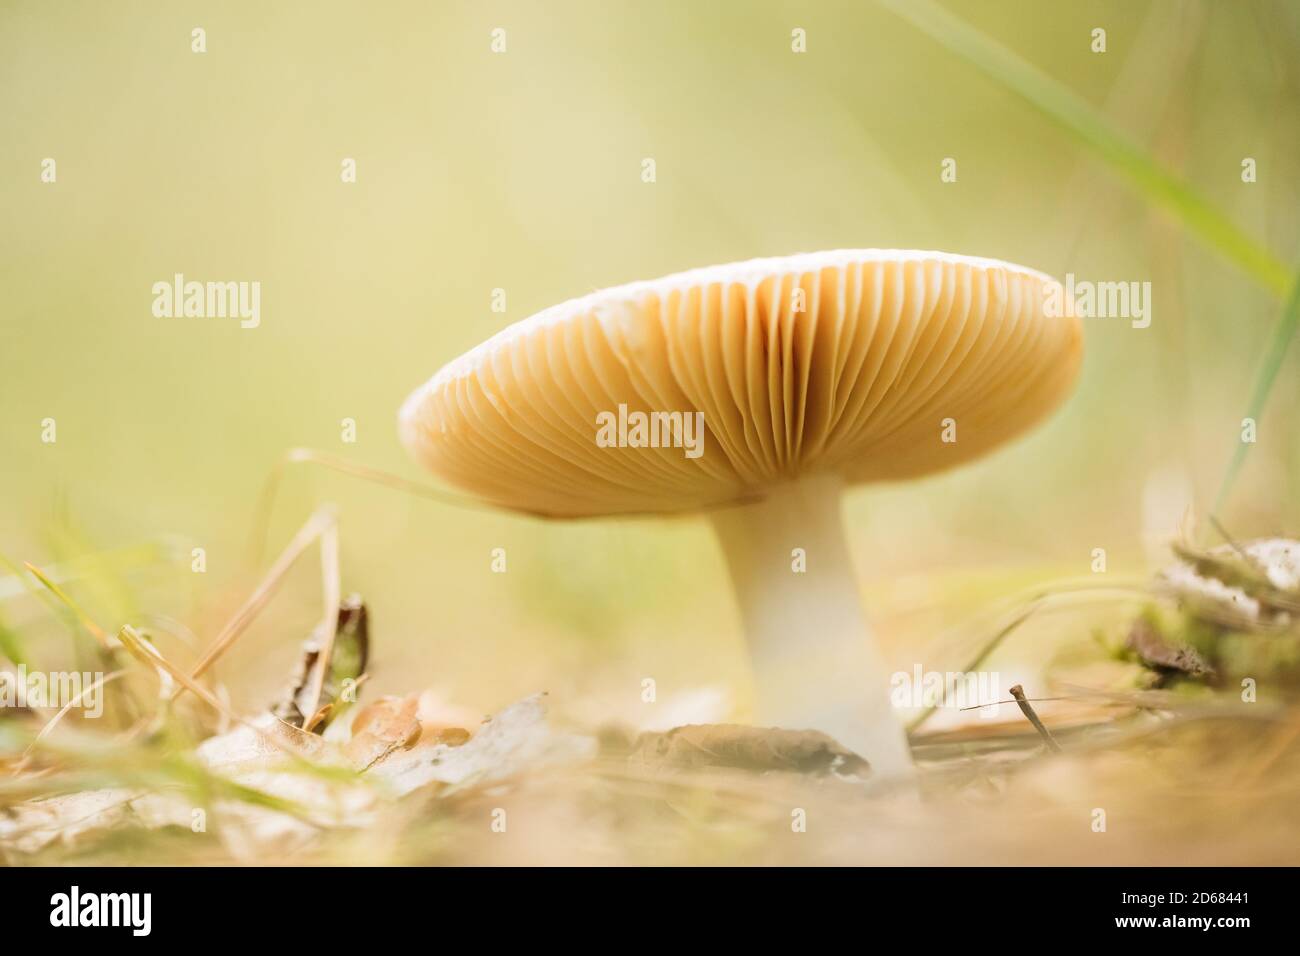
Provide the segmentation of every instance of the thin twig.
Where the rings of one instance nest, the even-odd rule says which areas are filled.
[[[312,761],[299,751],[297,746],[277,737],[251,721],[237,714],[208,690],[166,659],[151,643],[127,624],[120,629],[118,636],[125,648],[141,662],[153,667],[161,675],[166,674],[189,690],[228,720],[248,728],[261,739],[302,765],[313,766]]]
[[[988,702],[959,708],[960,711],[967,711],[980,709],[984,707],[1018,702],[1014,697],[1013,699]],[[1082,694],[1078,696],[1069,697],[1029,698],[1024,698],[1025,700],[1035,702],[1047,702],[1084,699]]]
[[[975,671],[1006,637],[1014,631],[1039,609],[1045,596],[1039,595],[1024,610],[1005,626],[993,635],[965,669],[966,674]],[[938,707],[939,702],[928,705],[906,728],[909,733],[915,733]]]
[[[257,507],[250,547],[254,561],[260,561],[275,503],[287,466],[295,464],[309,464],[357,478],[418,497],[454,507],[481,512],[496,513],[507,510],[521,517],[542,521],[562,520],[568,522],[607,520],[613,517],[628,519],[662,518],[663,514],[655,511],[623,512],[616,515],[594,514],[556,514],[536,512],[441,489],[342,458],[308,448],[290,449],[273,467],[264,487]],[[708,512],[746,506],[762,500],[764,494],[751,490],[732,493],[719,500],[705,502],[689,510],[693,512]],[[682,513],[688,512],[684,505]]]
[[[1019,706],[1021,711],[1034,727],[1052,752],[1061,752],[1061,747],[1041,721],[1024,693],[1021,685],[1017,684],[1011,687],[1009,691]]]
[[[338,457],[306,448],[291,448],[274,466],[262,491],[254,521],[252,548],[254,560],[260,560],[276,499],[288,464],[311,464],[410,494],[453,506],[486,511],[498,510],[493,506],[477,499],[436,488]]]
[[[303,711],[305,720],[313,718],[318,709],[326,675],[330,667],[339,624],[341,593],[339,561],[338,525],[332,525],[323,532],[321,538],[321,553],[322,587],[325,604],[325,617],[319,626],[321,635],[310,683],[309,704]]]
[[[230,719],[251,726],[249,722],[240,718],[226,705],[204,687],[167,660],[144,638],[129,625],[123,625],[118,635],[124,647],[136,658],[157,671],[167,675],[183,687],[191,691],[220,714]]]
[[[314,512],[273,564],[255,591],[224,627],[188,676],[195,681],[224,654],[273,595],[289,569],[300,556],[325,530],[333,525],[336,519],[331,508],[322,508]],[[182,687],[175,692],[177,696],[182,693],[185,686],[182,682]]]
[[[126,670],[118,670],[100,677],[69,701],[46,723],[24,751],[17,769],[20,770],[30,757],[32,751],[41,740],[47,736],[68,712],[75,706],[79,705],[85,696],[106,684],[121,677],[126,674]]]

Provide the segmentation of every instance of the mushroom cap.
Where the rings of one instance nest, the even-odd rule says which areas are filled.
[[[446,366],[408,397],[400,412],[401,440],[414,457],[443,479],[491,503],[529,513],[561,517],[692,511],[764,496],[764,490],[811,474],[836,473],[849,483],[899,480],[937,472],[978,457],[1035,425],[1064,399],[1077,376],[1082,350],[1081,325],[1059,282],[1037,271],[994,260],[925,251],[839,250],[715,266],[606,289],[546,309],[503,330]],[[617,417],[621,406],[632,413],[703,413],[703,452],[690,458],[663,415],[659,447],[602,447],[597,441],[602,412]]]

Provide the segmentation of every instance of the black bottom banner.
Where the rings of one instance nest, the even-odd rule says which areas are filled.
[[[566,935],[607,930],[610,921],[633,919],[645,929],[661,919],[669,939],[681,932],[686,918],[692,939],[739,940],[786,925],[862,940],[865,933],[943,935],[981,947],[1098,938],[1182,941],[1193,935],[1228,943],[1259,930],[1278,932],[1294,919],[1293,871],[1265,869],[794,869],[549,871],[493,869],[198,869],[43,869],[0,869],[6,940],[77,932],[120,943],[156,939],[172,942],[336,944],[354,934],[427,932],[431,924],[466,921],[497,941],[502,933],[545,934],[562,919]]]

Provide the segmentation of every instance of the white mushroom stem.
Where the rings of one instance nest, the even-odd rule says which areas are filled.
[[[718,509],[712,518],[735,589],[751,656],[757,697],[756,720],[762,725],[823,731],[869,761],[878,776],[897,776],[911,771],[912,761],[901,721],[891,705],[889,673],[865,618],[843,530],[840,479],[819,475],[774,490],[761,503]],[[796,571],[796,549],[803,549],[807,570]]]

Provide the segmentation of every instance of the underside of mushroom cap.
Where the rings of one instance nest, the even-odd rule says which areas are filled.
[[[764,490],[814,473],[835,472],[851,483],[896,480],[936,472],[976,458],[1038,423],[1069,393],[1083,353],[1080,324],[1059,283],[1036,271],[997,261],[934,252],[841,250],[717,266],[595,292],[523,319],[449,364],[410,396],[400,412],[401,439],[417,460],[451,483],[502,507],[554,517],[691,511],[763,496]],[[703,414],[700,453],[687,454],[698,412]],[[656,448],[634,426],[654,417]],[[616,421],[617,442],[598,441],[601,425]]]

